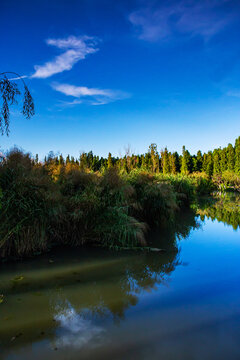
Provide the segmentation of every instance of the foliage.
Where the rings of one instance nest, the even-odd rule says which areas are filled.
[[[3,165],[0,169],[0,185],[2,189],[2,194],[1,201],[2,205],[1,212],[0,235],[0,249],[2,258],[11,255],[18,255],[22,256],[27,254],[34,253],[47,248],[46,224],[48,216],[48,205],[45,199],[45,192],[38,180],[32,176],[31,169],[31,160],[28,154],[24,155],[17,151],[13,151],[9,156],[9,163]]]
[[[11,256],[18,257],[33,255],[42,252],[57,244],[67,244],[74,246],[88,244],[97,244],[111,248],[133,247],[146,245],[145,234],[149,225],[165,225],[173,223],[180,204],[178,197],[181,189],[176,193],[169,179],[163,179],[159,173],[154,175],[138,171],[120,175],[118,170],[112,166],[101,173],[84,172],[74,163],[56,163],[55,159],[50,156],[45,164],[34,163],[29,154],[25,154],[15,148],[9,152],[0,167],[0,187],[2,191],[1,202],[0,247],[0,256],[6,258]]]
[[[214,175],[212,179],[213,183],[217,188],[220,193],[221,193],[224,191],[240,191],[240,180],[239,176],[232,171],[227,170],[222,173],[223,174]]]
[[[212,220],[216,219],[228,225],[231,225],[235,230],[239,229],[240,225],[240,198],[235,196],[228,196],[224,196],[219,198],[214,199],[211,201],[203,202],[199,207],[197,212],[203,221],[204,217],[211,218]]]
[[[42,163],[37,154],[34,158],[15,148],[1,158],[0,169],[0,257],[32,255],[44,251],[57,244],[67,244],[74,246],[89,244],[114,248],[146,246],[146,232],[150,227],[159,226],[163,227],[175,224],[180,208],[193,206],[198,196],[209,195],[215,192],[240,191],[240,179],[238,169],[238,163],[240,136],[234,146],[230,145],[226,148],[203,154],[199,151],[193,157],[183,146],[183,154],[171,153],[166,149],[158,153],[156,144],[151,144],[146,155],[135,155],[128,152],[123,158],[115,158],[109,153],[108,158],[98,157],[91,152],[82,154],[78,160],[68,155],[65,160],[62,155],[55,156],[51,151]]]
[[[22,108],[22,115],[28,119],[35,114],[34,104],[33,99],[27,86],[22,77],[17,74],[13,72],[5,72],[0,74],[0,93],[2,105],[0,112],[0,131],[3,135],[5,131],[8,136],[9,131],[10,109],[11,105],[17,104],[17,99],[21,92],[19,87],[16,82],[13,81],[7,77],[7,74],[13,74],[22,81],[24,89],[23,103]]]

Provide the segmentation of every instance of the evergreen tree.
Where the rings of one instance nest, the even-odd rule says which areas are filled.
[[[60,154],[59,159],[59,163],[60,165],[64,165],[64,161],[63,156],[64,155]]]
[[[240,136],[236,139],[235,144],[235,173],[239,175],[240,175]]]
[[[227,151],[227,158],[228,170],[230,171],[234,171],[235,161],[235,154],[234,149],[232,145],[233,144],[228,144]]]
[[[208,176],[212,176],[213,174],[213,160],[212,153],[213,152],[209,151],[206,157],[206,172]]]
[[[141,167],[141,158],[138,154],[137,156],[136,167],[139,168]]]
[[[142,153],[141,158],[141,168],[145,170],[146,168],[146,164],[145,157]]]
[[[113,165],[111,153],[109,151],[107,163],[107,167],[108,169],[112,167]]]
[[[50,164],[54,162],[54,160],[55,156],[53,151],[50,151],[48,154],[47,159],[47,163]]]
[[[177,162],[176,153],[172,153],[174,154],[169,153],[169,157],[170,171],[172,174],[176,174],[177,172]]]
[[[86,156],[87,165],[88,169],[92,170],[93,156],[93,152],[91,151],[89,151]]]
[[[192,170],[193,172],[197,172],[198,170],[197,162],[197,158],[194,154],[192,157]]]
[[[188,150],[186,150],[185,146],[183,146],[182,151],[182,156],[181,173],[184,174],[188,174],[191,170],[191,156]]]
[[[161,151],[161,162],[163,174],[169,174],[170,172],[169,154],[168,151],[167,146],[164,150],[165,151]]]
[[[86,153],[82,153],[80,156],[80,169],[81,171],[85,171],[87,167],[87,158]]]
[[[92,165],[92,170],[94,171],[98,171],[100,168],[100,163],[99,158],[98,156],[94,156],[93,158]]]
[[[178,153],[176,152],[174,152],[173,155],[174,155],[176,168],[177,173],[179,173],[181,168],[180,159],[180,157]]]
[[[202,171],[206,173],[207,167],[207,155],[208,154],[204,153],[202,159]]]
[[[220,151],[219,149],[215,149],[213,152],[213,173],[215,174],[219,174],[221,173],[220,158]]]
[[[224,148],[220,151],[220,163],[221,173],[222,173],[227,170],[228,166],[227,159],[227,150],[228,149]]]
[[[70,163],[70,155],[68,154],[66,158],[66,164]]]
[[[197,171],[200,172],[202,171],[203,163],[203,157],[201,152],[200,149],[197,153],[197,158],[196,156],[197,164]]]

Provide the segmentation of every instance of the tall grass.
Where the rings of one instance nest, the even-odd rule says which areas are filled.
[[[31,169],[31,160],[28,154],[24,155],[19,150],[15,150],[8,155],[8,162],[1,166],[0,171],[0,186],[2,190],[1,203],[0,242],[0,251],[1,257],[7,257],[11,255],[23,256],[35,253],[47,249],[47,225],[49,208],[46,199],[46,194],[43,188],[39,183],[39,179],[36,180]]]
[[[187,178],[170,176],[154,175],[145,172],[137,171],[122,175],[113,167],[100,173],[85,173],[76,164],[58,165],[51,163],[47,166],[33,163],[29,154],[24,154],[19,149],[14,149],[7,154],[7,158],[4,163],[0,165],[0,212],[1,216],[0,231],[0,257],[4,258],[29,256],[42,252],[55,245],[63,243],[71,246],[90,245],[99,245],[114,248],[133,247],[146,245],[145,235],[149,226],[161,226],[173,223],[180,208],[190,204],[193,200],[195,192],[194,182]]]

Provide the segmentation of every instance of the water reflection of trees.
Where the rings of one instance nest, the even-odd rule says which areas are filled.
[[[205,217],[215,220],[215,219],[226,224],[231,225],[235,231],[240,227],[240,196],[226,195],[225,196],[210,200],[203,201],[199,204],[199,208],[197,212],[203,222]]]
[[[1,306],[8,319],[0,324],[0,332],[1,344],[6,344],[18,333],[24,334],[12,346],[42,339],[46,337],[53,342],[63,330],[64,335],[63,344],[67,343],[69,327],[64,326],[68,324],[76,324],[80,318],[87,321],[80,324],[75,334],[71,333],[72,339],[82,334],[85,327],[92,329],[92,325],[96,325],[100,319],[102,325],[106,321],[120,321],[124,318],[126,311],[137,304],[144,293],[153,291],[161,284],[168,281],[169,277],[180,263],[178,241],[179,237],[187,237],[192,229],[197,226],[194,213],[179,215],[181,219],[169,229],[158,229],[149,234],[149,239],[152,246],[166,249],[164,253],[145,252],[141,251],[111,252],[98,249],[94,250],[90,249],[85,255],[82,249],[78,254],[74,249],[68,254],[64,251],[54,255],[54,262],[49,265],[49,255],[45,255],[42,261],[36,258],[32,260],[30,265],[16,264],[15,273],[23,274],[24,278],[16,283],[4,276],[1,290],[6,296],[6,300]],[[99,332],[94,330],[94,338]]]
[[[86,314],[86,308],[88,314],[104,317],[113,317],[113,319],[118,321],[123,318],[126,310],[137,304],[142,293],[154,291],[159,284],[166,282],[170,275],[180,263],[178,239],[188,237],[192,229],[199,227],[196,221],[195,212],[188,212],[179,214],[179,220],[170,228],[156,229],[149,234],[149,241],[152,246],[164,249],[166,251],[161,253],[147,252],[128,252],[118,265],[117,273],[110,269],[108,273],[104,275],[102,286],[98,284],[87,289],[88,293],[85,293],[86,300],[81,305],[78,299],[74,299],[71,295],[67,298],[76,309],[83,309],[83,313]]]

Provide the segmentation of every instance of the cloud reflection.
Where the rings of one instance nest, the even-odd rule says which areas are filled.
[[[102,342],[105,331],[102,327],[97,326],[92,323],[92,321],[85,319],[79,314],[76,311],[71,305],[72,304],[67,303],[67,306],[63,309],[62,309],[54,316],[55,320],[59,322],[59,326],[57,332],[57,339],[55,344],[58,348],[65,347],[73,347],[77,349],[85,346],[86,345],[94,347],[98,345]]]

